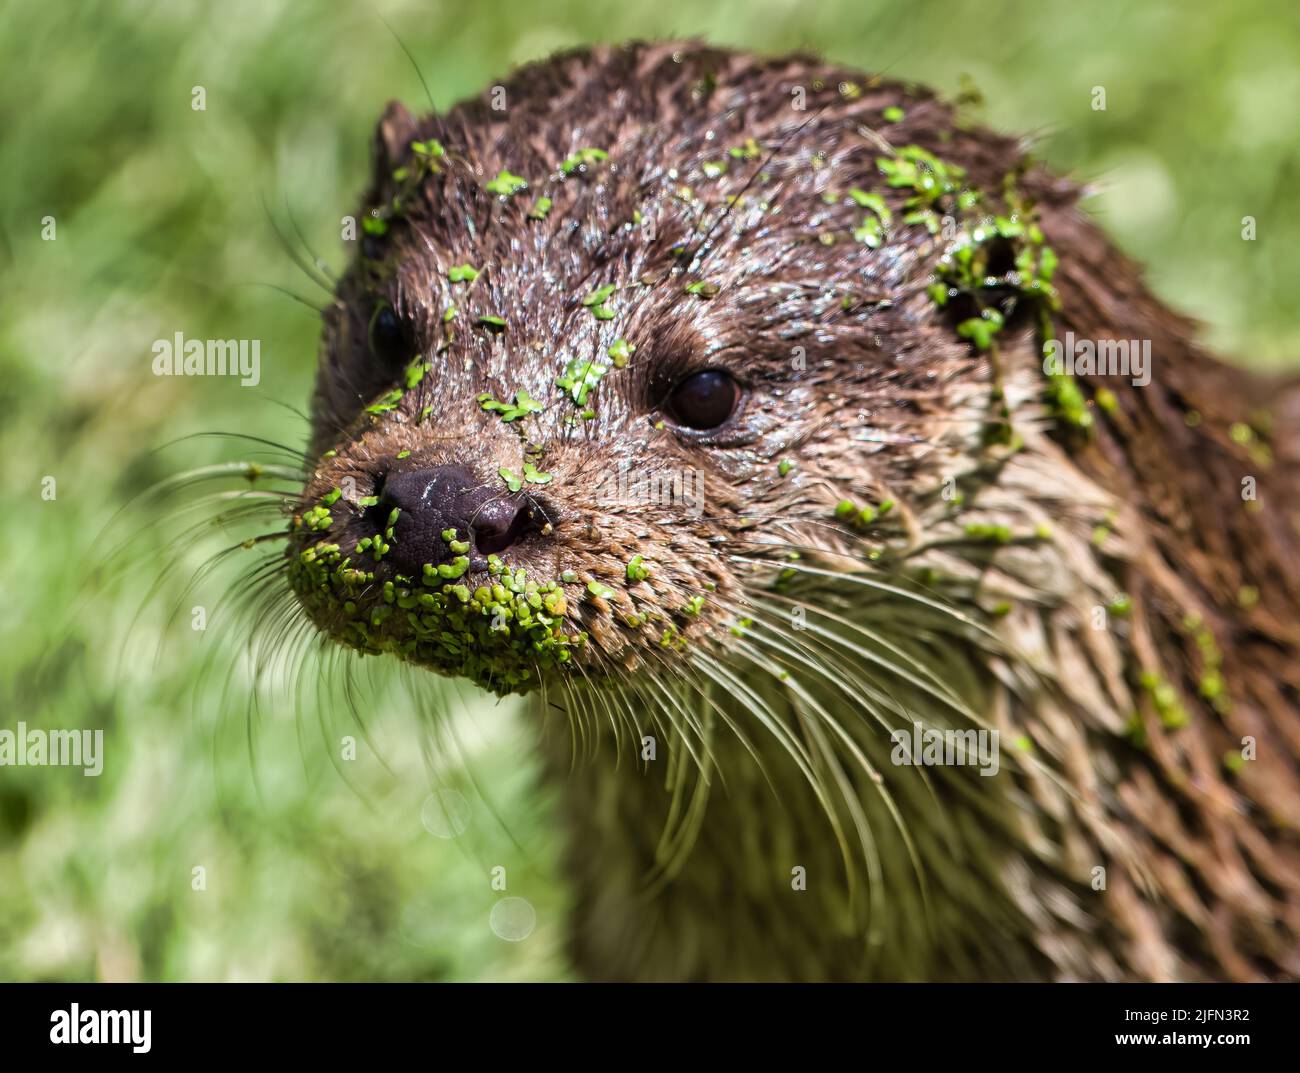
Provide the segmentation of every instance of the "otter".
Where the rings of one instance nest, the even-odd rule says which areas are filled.
[[[574,901],[568,948],[588,980],[1276,980],[1300,976],[1300,386],[1280,378],[1247,375],[1210,356],[1077,205],[1081,188],[1034,162],[1025,143],[983,128],[928,90],[796,55],[765,58],[688,41],[585,48],[530,65],[448,112],[418,117],[390,102],[378,124],[357,252],[325,312],[307,480],[292,512],[282,570],[310,621],[336,643],[535,700],[537,744],[561,796]]]

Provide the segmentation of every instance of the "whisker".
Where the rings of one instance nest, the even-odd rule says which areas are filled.
[[[325,275],[317,274],[317,270],[308,262],[301,255],[292,245],[276,220],[264,192],[260,200],[266,217],[285,252],[297,267],[306,275],[309,280],[319,287],[332,299],[334,295],[333,282]]]
[[[286,215],[299,241],[310,257],[314,266],[324,279],[330,283],[332,289],[338,285],[334,274],[327,264],[313,251],[293,212],[287,190],[284,196],[284,204]]]

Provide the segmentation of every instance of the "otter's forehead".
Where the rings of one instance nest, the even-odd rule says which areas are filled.
[[[760,61],[695,48],[602,49],[531,67],[446,115],[415,119],[399,106],[389,106],[376,139],[374,186],[364,205],[362,254],[330,319],[322,423],[347,425],[370,388],[366,336],[376,303],[387,302],[401,317],[412,351],[442,350],[436,392],[454,397],[468,389],[523,388],[538,397],[573,358],[604,358],[622,340],[639,348],[629,374],[607,382],[597,424],[621,423],[651,374],[671,376],[674,362],[743,361],[755,378],[789,380],[792,370],[872,381],[905,379],[929,268],[917,262],[926,234],[903,231],[883,242],[880,213],[910,196],[884,189],[878,208],[859,199],[881,184],[876,162],[887,136],[903,143],[937,125],[942,105],[910,95],[900,120],[883,120],[905,91],[895,84],[852,82],[841,72],[785,61]]]

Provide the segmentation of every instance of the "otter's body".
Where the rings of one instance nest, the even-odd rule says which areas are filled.
[[[295,521],[294,582],[313,620],[344,643],[474,679],[491,690],[533,692],[548,777],[561,785],[576,895],[571,945],[578,969],[592,979],[1270,979],[1300,976],[1300,623],[1300,391],[1233,372],[1196,348],[1191,327],[1148,294],[1137,271],[1076,208],[1077,189],[1031,165],[1016,142],[963,122],[930,94],[794,56],[776,60],[675,43],[592,49],[527,67],[477,100],[420,121],[392,105],[380,125],[367,242],[329,314],[315,409],[316,468]],[[996,764],[923,761],[897,746],[912,730],[997,735]],[[1146,367],[1045,366],[1044,345],[1080,340],[1112,356],[1123,339]]]

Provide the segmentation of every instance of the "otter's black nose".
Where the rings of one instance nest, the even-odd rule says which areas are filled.
[[[395,507],[400,511],[394,530],[394,538],[386,558],[404,572],[418,575],[424,565],[450,561],[456,555],[442,535],[448,530],[455,530],[455,539],[470,542],[470,568],[476,571],[487,567],[486,555],[505,551],[529,533],[540,529],[530,504],[515,500],[502,489],[489,487],[464,467],[448,465],[392,474],[384,481],[377,512],[385,521]]]

